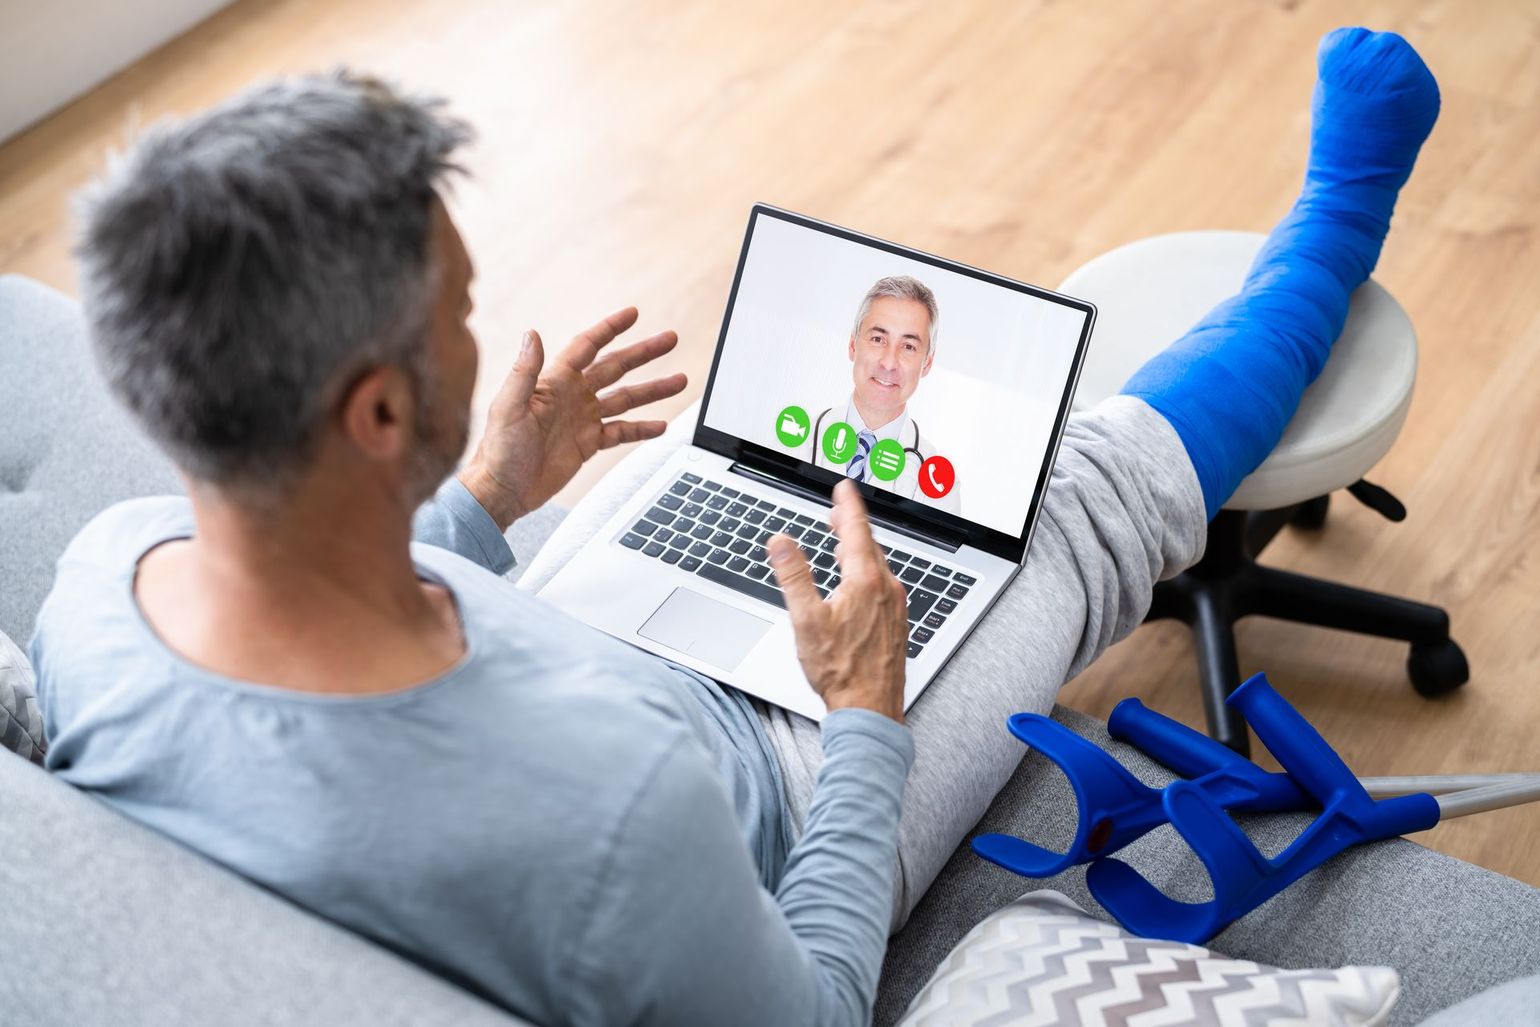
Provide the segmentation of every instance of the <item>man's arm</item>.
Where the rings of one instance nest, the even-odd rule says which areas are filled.
[[[452,477],[441,486],[436,494],[416,512],[413,524],[413,540],[448,550],[474,562],[499,575],[505,574],[515,566],[515,557],[498,525],[482,504],[459,477]]]
[[[823,724],[825,755],[805,833],[790,855],[787,870],[774,897],[761,886],[720,779],[693,748],[670,749],[645,784],[617,837],[592,901],[592,912],[564,964],[572,969],[563,991],[572,997],[575,1024],[859,1025],[869,1023],[888,931],[900,800],[913,749],[908,730],[890,718],[864,708],[833,711]]]

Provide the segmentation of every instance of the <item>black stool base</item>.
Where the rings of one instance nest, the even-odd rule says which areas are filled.
[[[1210,524],[1205,556],[1186,572],[1156,586],[1147,620],[1177,618],[1192,626],[1209,735],[1243,756],[1249,753],[1248,728],[1238,712],[1226,705],[1227,696],[1241,683],[1233,626],[1240,617],[1259,615],[1409,642],[1408,674],[1417,693],[1430,697],[1447,693],[1468,681],[1469,669],[1464,654],[1450,636],[1448,614],[1441,608],[1263,566],[1254,559],[1287,523],[1314,529],[1324,525],[1329,499],[1323,496],[1286,509],[1251,513],[1223,509]]]

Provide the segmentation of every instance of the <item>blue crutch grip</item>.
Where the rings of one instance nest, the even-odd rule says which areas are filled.
[[[1229,700],[1239,706],[1253,729],[1304,790],[1319,800],[1324,810],[1278,857],[1268,860],[1240,830],[1210,792],[1192,782],[1175,782],[1164,791],[1161,802],[1170,821],[1211,875],[1215,899],[1205,903],[1186,903],[1171,899],[1124,862],[1110,857],[1093,862],[1086,875],[1091,894],[1123,925],[1138,934],[1200,944],[1336,854],[1353,845],[1426,829],[1439,822],[1439,807],[1433,796],[1422,793],[1375,802],[1322,737],[1258,674],[1246,682]]]

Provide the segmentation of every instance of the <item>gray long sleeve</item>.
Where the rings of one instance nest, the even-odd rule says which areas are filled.
[[[639,788],[598,887],[590,920],[570,958],[577,1023],[796,1025],[855,1025],[869,1022],[888,931],[897,830],[904,780],[913,759],[913,744],[908,729],[872,711],[851,709],[833,712],[822,724],[824,757],[806,827],[773,897],[760,885],[724,791],[708,764],[685,749],[668,751]]]

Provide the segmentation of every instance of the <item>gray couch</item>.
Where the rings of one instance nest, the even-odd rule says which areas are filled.
[[[0,975],[0,1023],[173,1025],[210,1023],[511,1024],[520,1020],[400,957],[339,929],[116,814],[22,760],[0,754],[0,896],[6,907]],[[1229,955],[1289,967],[1387,963],[1401,971],[1405,989],[1393,1022],[1415,1023],[1460,1000],[1540,969],[1540,891],[1401,840],[1366,847],[1337,859],[1222,933],[1212,947]],[[177,488],[167,467],[107,399],[90,366],[78,310],[71,300],[19,277],[0,277],[0,629],[24,644],[52,575],[52,562],[84,520],[118,499]],[[984,863],[962,846],[889,950],[875,1020],[895,1022],[942,957],[978,919],[1037,885]],[[1067,830],[1067,784],[1031,757],[978,826],[1046,841]],[[1198,898],[1205,877],[1167,829],[1143,840],[1129,858],[1175,894]],[[1057,718],[1117,752],[1152,784],[1167,779],[1163,770],[1108,740],[1100,723],[1060,708]],[[550,509],[522,522],[510,534],[517,556],[527,561],[561,516]],[[1476,1000],[1532,1014],[1539,1004],[1532,979]],[[1262,845],[1281,848],[1298,828],[1299,818],[1277,817],[1251,824]],[[1078,870],[1046,883],[1099,914]],[[1441,1022],[1471,1022],[1475,1012],[1450,1010]]]

